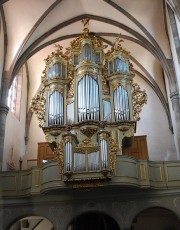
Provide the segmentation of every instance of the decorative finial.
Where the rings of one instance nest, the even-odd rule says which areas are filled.
[[[89,31],[88,27],[89,25],[89,20],[87,17],[86,19],[82,19],[81,22],[82,22],[84,26],[83,33],[84,37],[88,37]]]
[[[88,28],[89,24],[89,20],[91,19],[88,18],[83,19],[81,20],[84,26],[84,28]]]
[[[58,52],[62,51],[63,47],[58,44],[54,44],[54,48],[55,47],[57,52]]]
[[[122,48],[121,43],[122,42],[124,42],[121,38],[120,36],[122,35],[120,33],[119,35],[116,39],[114,43],[114,49],[116,50],[120,50]]]

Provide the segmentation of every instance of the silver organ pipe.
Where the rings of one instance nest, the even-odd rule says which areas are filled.
[[[66,141],[65,144],[65,169],[68,173],[68,171],[72,171],[72,143],[68,141]]]
[[[55,65],[54,65],[50,68],[52,68],[52,77],[55,77]]]
[[[115,121],[125,120],[129,120],[130,118],[129,112],[130,112],[129,108],[128,93],[122,86],[119,86],[114,92],[114,105],[115,117]]]
[[[69,163],[68,154],[68,146],[66,142],[65,147],[66,160],[65,161],[66,163],[65,166],[66,164],[65,168],[66,166],[66,171],[68,171],[68,161]]]
[[[86,154],[77,153],[75,153],[73,154],[74,158],[74,171],[85,171],[86,170],[85,155]]]
[[[59,77],[60,73],[60,68],[58,67],[60,67],[58,63],[57,63],[54,65],[55,69],[55,77]]]
[[[63,115],[64,117],[63,110],[63,104],[64,106],[63,100],[63,96],[58,91],[54,91],[49,97],[49,125],[63,125]]]
[[[109,167],[108,166],[108,155],[107,146],[107,142],[108,141],[104,140],[105,148],[105,168]]]
[[[111,103],[109,101],[105,101],[104,99],[103,104],[104,117],[104,121],[109,121],[110,123],[111,119]]]
[[[72,153],[73,155],[72,148],[72,143],[70,143],[70,167],[71,169],[70,170],[72,171]]]
[[[85,93],[85,78],[83,78],[82,83],[83,84],[82,89],[83,94],[82,95],[82,104],[83,116],[83,120],[86,120],[85,113],[86,104],[85,106],[86,103],[85,98],[86,94]]]
[[[99,170],[100,169],[99,160],[99,151],[95,152],[93,152],[88,154],[88,170],[90,171],[95,170]]]
[[[99,120],[99,94],[98,85],[97,81],[88,75],[86,75],[79,81],[78,88],[78,116],[79,122],[83,121],[84,120]]]
[[[66,67],[63,63],[62,65],[62,78],[65,78],[66,76]]]
[[[67,147],[68,153],[67,151],[68,157],[68,163],[67,161],[68,167],[68,171],[70,171],[70,144],[71,143],[67,142]]]
[[[91,60],[91,50],[89,45],[87,44],[85,44],[83,48],[83,60]]]
[[[106,169],[108,166],[108,158],[107,145],[107,141],[103,139],[100,141],[101,155],[101,160],[102,166],[100,166],[104,169]]]

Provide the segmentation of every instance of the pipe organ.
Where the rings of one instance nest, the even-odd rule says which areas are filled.
[[[42,88],[38,94],[33,98],[32,104],[32,108],[37,115],[47,140],[53,148],[55,158],[59,162],[60,170],[63,175],[66,182],[72,182],[76,180],[93,180],[99,178],[104,179],[110,179],[116,160],[116,155],[122,154],[122,141],[124,137],[132,137],[135,131],[136,123],[140,110],[136,108],[141,108],[147,99],[146,93],[138,87],[134,87],[133,79],[135,75],[133,67],[129,59],[129,52],[124,49],[121,45],[121,41],[118,37],[109,51],[105,53],[104,50],[108,46],[103,43],[102,39],[95,36],[89,33],[89,29],[85,26],[83,34],[71,41],[70,46],[65,53],[60,45],[56,45],[56,51],[47,57],[45,70],[43,71],[42,82]]]

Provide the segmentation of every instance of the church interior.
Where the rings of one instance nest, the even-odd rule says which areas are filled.
[[[180,0],[33,0],[29,1],[19,0],[0,0],[0,7],[0,201],[0,229],[5,230],[141,230],[180,230],[180,88]]]

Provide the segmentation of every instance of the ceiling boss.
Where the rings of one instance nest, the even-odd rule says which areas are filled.
[[[122,41],[119,36],[109,51],[105,53],[104,50],[108,46],[103,44],[101,39],[91,34],[88,29],[89,19],[83,19],[82,22],[84,26],[83,34],[72,41],[64,54],[63,47],[59,45],[55,45],[56,50],[49,55],[46,60],[46,66],[42,78],[42,89],[32,101],[32,110],[37,114],[40,124],[46,136],[46,140],[51,144],[55,157],[59,164],[60,170],[66,182],[94,180],[105,180],[110,179],[115,167],[116,157],[122,153],[122,141],[124,137],[132,137],[135,131],[136,121],[140,119],[141,108],[147,100],[146,92],[141,90],[137,84],[133,83],[133,79],[135,75],[133,67],[129,60],[129,52],[120,45]]]

